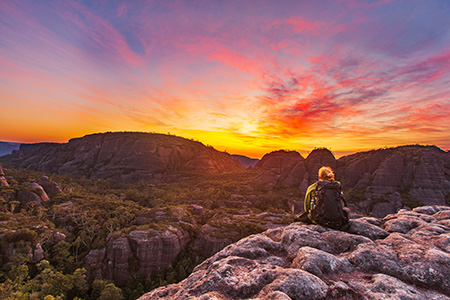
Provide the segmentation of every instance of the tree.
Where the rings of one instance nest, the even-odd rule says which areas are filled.
[[[71,275],[65,275],[58,271],[53,274],[54,275],[52,279],[49,283],[43,285],[43,290],[44,294],[51,295],[61,296],[64,297],[67,293],[69,291],[73,288],[73,284],[72,277]]]
[[[78,297],[82,297],[85,296],[89,288],[86,278],[86,269],[82,268],[77,268],[74,272],[72,276],[73,287],[72,291],[74,295]]]
[[[112,283],[108,283],[105,287],[101,293],[100,298],[99,296],[98,300],[120,300],[124,299],[122,292],[123,291]]]
[[[57,270],[62,271],[72,271],[73,269],[74,261],[74,257],[70,255],[70,245],[68,242],[62,241],[52,247],[51,251],[51,255],[50,262],[55,266]]]

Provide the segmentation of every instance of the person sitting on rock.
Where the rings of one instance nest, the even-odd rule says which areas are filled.
[[[348,209],[344,200],[341,187],[340,182],[336,181],[333,170],[329,167],[321,167],[318,173],[319,181],[316,182],[308,187],[305,197],[304,206],[305,212],[298,217],[297,217],[295,221],[301,221],[310,224],[316,224],[335,229],[345,230],[349,222],[348,213]]]

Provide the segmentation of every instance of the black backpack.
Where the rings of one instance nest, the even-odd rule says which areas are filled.
[[[343,210],[343,202],[345,205],[345,201],[342,195],[341,188],[339,182],[333,181],[327,181],[318,181],[315,190],[315,195],[313,198],[315,205],[313,209],[309,213],[309,217],[318,224],[327,227],[334,229],[340,229],[344,228],[348,225],[349,221],[347,212]]]

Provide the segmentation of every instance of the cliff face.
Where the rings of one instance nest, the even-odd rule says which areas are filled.
[[[228,246],[195,268],[192,274],[181,282],[156,289],[142,296],[139,300],[156,299],[219,299],[223,300],[240,299],[411,299],[450,299],[450,221],[450,208],[445,206],[425,206],[409,211],[404,210],[381,219],[366,217],[352,220],[349,232],[341,232],[314,225],[303,225],[299,222],[283,228],[271,229],[263,233],[250,236]]]
[[[341,158],[337,161],[332,153],[325,149],[318,149],[311,152],[305,160],[296,152],[286,152],[280,151],[267,154],[255,167],[261,172],[261,176],[254,181],[263,185],[268,189],[279,187],[300,187],[300,195],[304,195],[308,186],[317,180],[317,171],[322,166],[329,166],[336,170],[336,178],[341,181],[347,201],[354,211],[358,211],[378,217],[383,217],[405,207],[414,207],[420,205],[445,205],[450,203],[450,154],[434,146],[405,146],[401,147],[363,152]]]
[[[170,226],[167,230],[161,231],[151,230],[137,230],[130,232],[127,236],[114,238],[110,238],[106,248],[91,250],[84,260],[84,266],[88,272],[89,278],[94,279],[102,279],[104,273],[106,279],[113,280],[116,284],[121,286],[125,284],[126,280],[134,276],[138,273],[148,277],[155,271],[166,268],[180,253],[186,246],[189,241],[189,235],[182,230]]]
[[[217,151],[200,143],[179,137],[159,134],[141,133],[106,133],[89,135],[81,138],[71,139],[67,144],[45,143],[22,145],[19,151],[13,151],[11,167],[63,174],[84,175],[90,178],[109,178],[128,181],[142,179],[168,179],[169,173],[182,172],[216,173],[235,169],[242,166],[227,153]]]
[[[358,192],[361,198],[365,198],[368,200],[358,202],[355,210],[366,212],[372,212],[372,216],[383,216],[396,211],[401,207],[424,204],[429,205],[444,205],[450,201],[450,153],[443,151],[436,147],[412,146],[397,147],[399,148],[370,151],[344,157],[338,160],[337,167],[337,174],[343,185],[348,190],[352,188],[353,192],[348,196],[355,196]]]

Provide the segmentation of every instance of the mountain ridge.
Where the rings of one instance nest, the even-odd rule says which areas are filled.
[[[63,174],[83,175],[89,178],[108,178],[125,181],[130,181],[142,179],[171,179],[174,173],[188,172],[215,173],[235,170],[241,167],[239,163],[227,153],[218,151],[197,141],[190,140],[180,137],[169,135],[153,133],[129,132],[110,132],[93,134],[71,139],[66,143],[42,143],[22,145],[20,149],[13,152],[10,160],[4,163],[4,166]]]

